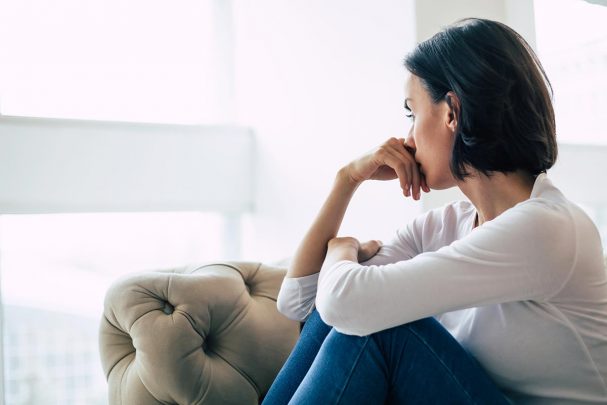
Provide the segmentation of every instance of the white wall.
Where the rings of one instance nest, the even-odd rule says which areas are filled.
[[[502,22],[507,24],[518,32],[535,48],[535,37],[533,7],[533,0],[460,0],[456,1],[450,0],[415,0],[416,20],[416,40],[421,41],[427,39],[443,27],[459,19],[469,17],[486,18]]]
[[[404,74],[403,57],[414,45],[413,2],[396,0],[375,2],[360,0],[323,1],[319,0],[236,0],[234,4],[236,103],[239,123],[253,128],[256,136],[259,164],[255,214],[247,218],[243,240],[244,259],[261,260],[279,259],[292,254],[313,220],[329,192],[336,172],[342,166],[392,136],[405,137],[409,127],[403,109]],[[363,184],[358,190],[345,217],[340,235],[350,235],[365,239],[390,237],[396,229],[421,212],[421,203],[403,199],[397,182]]]

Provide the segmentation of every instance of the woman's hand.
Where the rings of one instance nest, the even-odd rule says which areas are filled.
[[[427,185],[424,176],[419,172],[419,167],[412,154],[405,146],[405,138],[399,139],[392,137],[378,147],[364,155],[349,163],[344,169],[352,182],[361,183],[366,180],[392,180],[398,178],[404,195],[409,196],[411,192],[414,199],[419,200],[420,196],[420,189],[430,193],[430,189]]]
[[[382,246],[382,242],[378,240],[371,240],[360,244],[358,251],[358,262],[360,263],[368,260],[375,256]]]
[[[338,237],[331,239],[328,243],[327,257],[332,256],[333,262],[336,262],[340,260],[352,260],[355,256],[358,263],[363,262],[368,260],[377,254],[382,245],[382,242],[378,240],[372,240],[362,243],[359,242],[356,238],[350,237]]]

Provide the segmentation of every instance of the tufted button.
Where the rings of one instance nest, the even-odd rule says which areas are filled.
[[[202,348],[205,353],[207,353],[210,349],[211,351],[210,345],[211,347],[211,340],[209,336],[207,336],[204,340],[202,344]]]
[[[174,306],[167,301],[164,302],[163,312],[168,315],[168,314],[172,314],[174,311]]]

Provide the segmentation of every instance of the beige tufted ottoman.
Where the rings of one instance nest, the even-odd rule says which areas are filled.
[[[284,317],[276,310],[276,297],[286,271],[285,267],[243,262],[225,262],[132,274],[119,279],[111,286],[106,295],[104,314],[100,327],[100,351],[103,368],[109,384],[109,401],[110,405],[167,404],[257,404],[267,391],[299,336],[300,324]]]

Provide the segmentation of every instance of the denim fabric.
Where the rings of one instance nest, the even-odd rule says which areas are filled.
[[[325,324],[315,309],[304,325],[300,338],[263,400],[263,405],[290,404],[429,404],[508,404],[509,402],[487,375],[480,365],[452,336],[435,318],[427,318],[361,337],[342,334]]]

